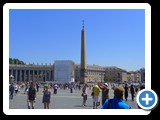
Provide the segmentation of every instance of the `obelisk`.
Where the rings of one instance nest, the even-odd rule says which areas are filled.
[[[84,21],[83,19],[83,24],[81,32],[81,62],[80,77],[80,83],[82,83],[82,84],[86,83],[86,36],[84,26]]]

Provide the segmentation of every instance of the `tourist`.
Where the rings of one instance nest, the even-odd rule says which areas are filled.
[[[128,95],[128,88],[129,90],[128,85],[126,82],[124,89],[125,89],[124,96],[126,101],[127,101]]]
[[[134,101],[135,91],[133,84],[132,84],[130,88],[130,90],[132,101]]]
[[[13,99],[14,90],[14,86],[12,82],[10,86],[9,86],[10,98],[11,99]]]
[[[33,82],[31,82],[30,86],[27,92],[27,103],[28,109],[34,109],[34,107],[36,100],[36,91],[35,86]]]
[[[44,109],[49,109],[49,107],[51,96],[51,92],[49,90],[49,86],[45,86],[45,88],[43,92],[42,103],[44,103]]]
[[[55,83],[53,87],[54,91],[54,94],[57,94],[58,85],[56,84]]]
[[[69,86],[70,90],[70,93],[73,93],[73,90],[74,86],[72,82]]]
[[[103,109],[130,109],[131,107],[123,101],[124,88],[120,86],[116,87],[115,86],[114,93],[114,98],[109,100],[110,99],[106,99],[106,100],[102,107],[100,108]]]
[[[18,92],[18,84],[16,82],[14,86],[15,94],[16,96]]]
[[[82,89],[82,93],[83,101],[82,106],[86,106],[87,96],[87,84],[85,84]]]
[[[100,89],[97,84],[95,85],[94,85],[92,89],[93,95],[93,109],[98,109],[99,104],[99,100],[98,96],[99,98]]]
[[[38,93],[39,91],[39,84],[40,83],[36,82],[36,87]]]
[[[109,88],[108,83],[103,83],[105,84],[101,85],[100,82],[98,82],[98,86],[102,91],[102,106],[107,98],[108,100],[109,98],[109,94],[108,96],[109,92]]]

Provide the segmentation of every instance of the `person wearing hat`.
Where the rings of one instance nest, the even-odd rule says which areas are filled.
[[[101,90],[102,90],[102,106],[107,98],[108,100],[109,98],[109,88],[108,83],[100,84],[102,83],[98,82],[98,85]]]
[[[106,99],[106,100],[102,107],[100,108],[103,109],[130,109],[131,107],[123,101],[124,88],[120,86],[116,87],[115,86],[114,93],[114,98],[109,100],[110,99]]]

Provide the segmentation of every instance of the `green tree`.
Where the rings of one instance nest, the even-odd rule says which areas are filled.
[[[13,64],[11,63],[16,64],[18,64],[16,63],[24,65],[26,64],[22,61],[16,58],[9,58],[9,64]]]

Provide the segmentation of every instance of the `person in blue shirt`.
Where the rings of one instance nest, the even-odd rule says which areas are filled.
[[[131,107],[123,101],[124,88],[120,86],[116,87],[115,86],[114,93],[114,98],[112,99],[106,99],[105,103],[102,105],[101,109],[130,109]]]

